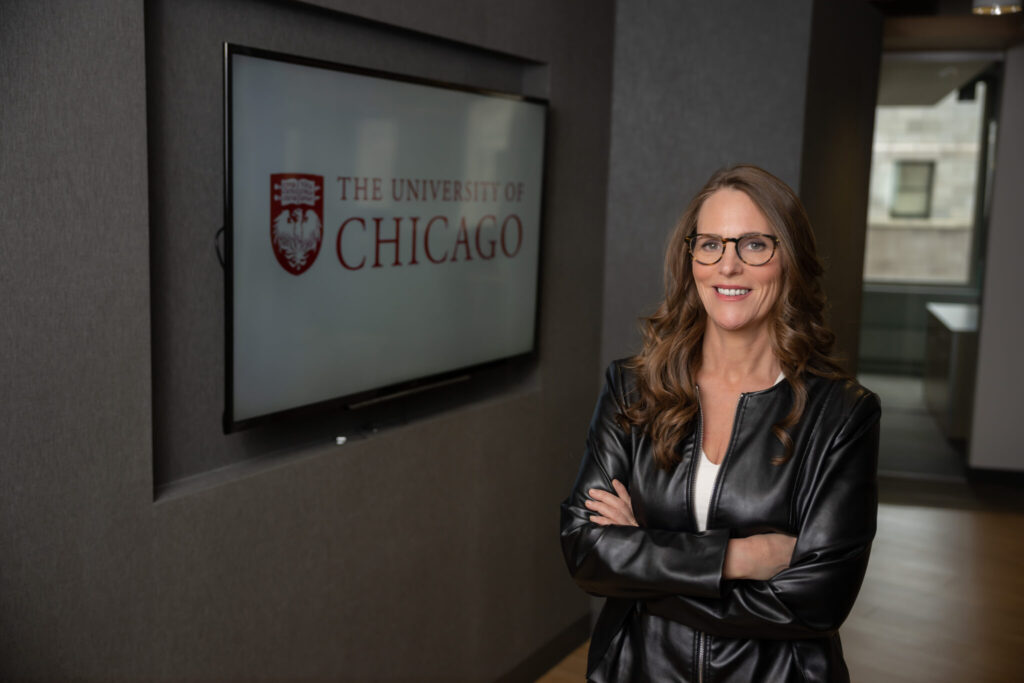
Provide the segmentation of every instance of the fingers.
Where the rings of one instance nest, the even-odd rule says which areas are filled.
[[[585,506],[597,514],[591,517],[590,521],[602,525],[612,524],[637,526],[632,510],[631,500],[625,487],[618,480],[613,480],[612,484],[616,494],[600,489],[591,489],[587,492],[590,500],[585,501]]]
[[[590,516],[589,520],[594,523],[602,526],[615,525],[623,525],[611,519],[605,517],[599,516]]]
[[[628,518],[626,513],[621,506],[598,499],[594,499],[585,501],[585,506],[590,510],[596,513],[599,518],[610,520],[606,523],[619,524],[624,524],[628,523]],[[591,516],[591,521],[602,523],[599,519]]]
[[[600,489],[589,489],[588,494],[592,500],[596,500],[611,505],[621,506],[625,505],[625,501],[616,494]]]
[[[626,504],[631,506],[631,499],[625,486],[616,479],[612,479],[612,486],[619,498],[621,498]]]
[[[625,486],[615,478],[612,482],[614,493],[599,489],[589,489],[588,494],[590,497],[614,504],[621,504],[626,507],[631,507],[631,499]]]

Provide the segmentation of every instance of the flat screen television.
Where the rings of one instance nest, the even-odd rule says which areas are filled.
[[[226,377],[224,431],[232,432],[294,412],[356,403],[438,382],[482,366],[535,353],[545,131],[547,103],[536,98],[475,89],[225,43],[225,185]]]

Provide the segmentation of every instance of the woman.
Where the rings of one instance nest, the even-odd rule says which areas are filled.
[[[835,336],[824,327],[821,269],[808,219],[797,197],[783,182],[757,167],[743,165],[717,172],[693,200],[670,239],[666,261],[666,300],[645,323],[643,349],[635,358],[612,363],[592,421],[580,472],[571,495],[562,505],[561,535],[564,554],[574,579],[586,592],[608,598],[594,629],[588,660],[589,681],[848,681],[837,629],[851,609],[865,572],[877,515],[876,474],[879,400],[847,376],[830,353]]]

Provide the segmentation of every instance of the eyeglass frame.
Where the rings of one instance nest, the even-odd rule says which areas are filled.
[[[774,235],[762,233],[748,233],[737,237],[727,238],[719,235],[706,233],[694,233],[684,238],[687,245],[687,249],[693,260],[702,265],[714,265],[720,262],[726,251],[726,244],[730,242],[734,243],[734,251],[741,262],[752,267],[760,267],[766,265],[771,262],[777,250],[779,242],[779,238]],[[743,257],[740,252],[738,246],[739,241],[749,237],[761,237],[768,238],[772,244],[772,253],[763,263],[757,264],[748,263]],[[712,237],[717,239],[722,245],[722,250],[719,256],[716,260],[709,263],[698,260],[697,255],[693,251],[692,240],[699,237]]]

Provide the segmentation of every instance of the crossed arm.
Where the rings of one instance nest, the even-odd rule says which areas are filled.
[[[736,580],[741,579],[768,580],[789,566],[796,541],[796,537],[778,533],[763,533],[744,538],[733,538],[728,541],[722,571],[722,578]],[[613,493],[593,487],[587,491],[589,498],[584,505],[595,514],[590,516],[590,521],[601,526],[614,525],[638,527],[632,509],[632,504],[627,488],[616,479],[612,479]]]

